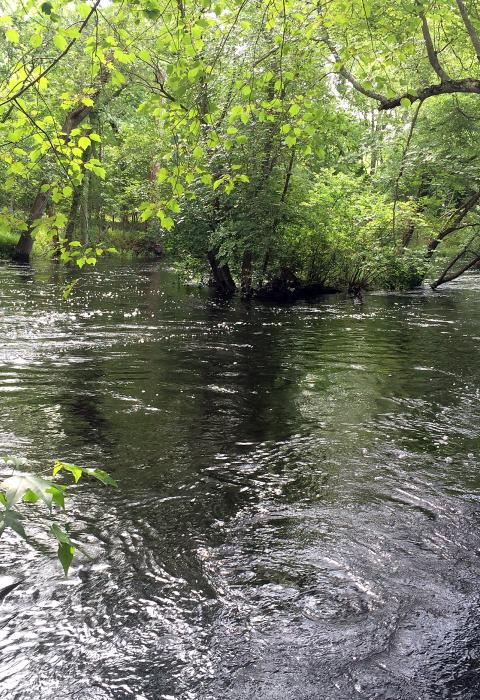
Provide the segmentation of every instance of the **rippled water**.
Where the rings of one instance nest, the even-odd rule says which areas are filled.
[[[113,265],[85,274],[70,302],[62,302],[62,270],[16,266],[0,264],[0,452],[28,457],[33,469],[44,472],[55,458],[104,467],[121,482],[117,491],[90,484],[76,487],[71,509],[75,534],[86,543],[90,558],[79,558],[65,580],[40,527],[35,530],[36,549],[9,535],[0,539],[0,573],[22,577],[22,584],[0,600],[0,697],[11,699],[257,700],[447,699],[477,700],[480,696],[479,521],[480,467],[480,283],[473,277],[436,293],[367,296],[362,306],[340,296],[286,308],[218,302],[199,290],[183,287],[172,274],[154,264]]]

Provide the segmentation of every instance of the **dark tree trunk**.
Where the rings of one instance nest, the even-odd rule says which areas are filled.
[[[36,222],[44,215],[50,199],[51,193],[50,189],[45,192],[39,191],[36,196],[30,211],[27,231],[23,232],[16,246],[13,254],[13,258],[19,260],[28,261],[33,247],[33,232]],[[69,113],[62,127],[62,140],[67,141],[72,130],[79,126],[92,112],[94,106],[87,106],[81,103]],[[102,87],[108,78],[106,72],[102,72],[101,77],[101,85]],[[93,99],[97,100],[101,91],[100,87]]]
[[[211,250],[207,252],[207,257],[210,264],[212,276],[213,285],[220,293],[228,295],[232,294],[236,291],[236,286],[231,274],[230,270],[227,264],[219,264],[215,251]]]
[[[75,226],[78,214],[80,204],[81,196],[81,187],[77,186],[74,190],[71,205],[68,219],[65,231],[65,238],[69,241],[74,240]]]
[[[252,283],[253,261],[253,254],[251,250],[247,248],[244,252],[243,257],[242,263],[241,278],[241,294],[243,298],[249,298],[252,294]]]
[[[23,262],[28,262],[33,246],[33,229],[35,224],[44,214],[47,208],[50,199],[51,191],[49,190],[43,192],[40,190],[37,194],[31,208],[29,218],[27,225],[27,230],[22,233],[13,253],[13,259]]]

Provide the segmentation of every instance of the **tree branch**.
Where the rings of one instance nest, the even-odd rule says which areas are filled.
[[[477,58],[480,62],[480,41],[477,33],[469,17],[463,0],[456,0],[457,5],[459,9],[461,16],[471,41],[474,47]]]
[[[383,104],[388,101],[386,97],[375,91],[365,88],[344,65],[335,47],[328,37],[326,35],[323,40],[333,55],[336,61],[340,66],[337,72],[343,77],[359,92],[365,96],[375,100]]]
[[[427,249],[426,256],[427,259],[431,259],[438,246],[445,237],[458,230],[465,216],[477,205],[480,200],[480,190],[475,192],[466,199],[456,212],[450,219],[451,223],[444,228],[430,243]]]
[[[50,72],[69,51],[73,45],[77,40],[77,38],[73,38],[67,45],[65,49],[54,59],[50,65],[46,68],[33,80],[23,85],[24,86],[15,93],[0,103],[0,107],[16,100],[20,97],[43,77]],[[95,0],[95,1],[89,13],[84,20],[79,28],[79,34],[81,33],[88,23],[91,17],[95,12],[101,0]]]
[[[440,79],[442,83],[450,80],[449,76],[444,70],[439,62],[438,55],[435,49],[429,28],[428,22],[423,11],[420,11],[419,15],[422,21],[422,32],[427,51],[428,59],[433,69]]]

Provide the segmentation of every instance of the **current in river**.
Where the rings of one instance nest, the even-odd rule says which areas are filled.
[[[53,264],[34,267],[0,264],[0,453],[28,458],[30,470],[46,475],[55,459],[106,469],[120,482],[116,491],[93,482],[73,487],[68,509],[74,535],[86,547],[65,578],[40,519],[29,525],[33,547],[7,532],[0,540],[0,575],[13,576],[22,582],[0,601],[0,697],[11,700],[476,700],[480,697],[479,503],[480,487],[480,278],[472,275],[434,293],[370,294],[360,304],[341,294],[287,307],[216,299],[205,290],[183,284],[173,272],[156,263],[113,263],[85,273],[67,302],[62,299],[67,274]]]

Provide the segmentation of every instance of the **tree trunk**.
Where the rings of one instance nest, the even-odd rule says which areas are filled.
[[[236,286],[231,274],[230,270],[227,264],[221,265],[218,261],[215,251],[211,250],[207,252],[207,257],[210,264],[212,275],[213,283],[216,289],[221,293],[226,295],[230,295],[234,293],[236,289]]]
[[[22,233],[13,254],[14,259],[22,261],[28,261],[33,247],[33,232],[36,222],[44,215],[50,199],[51,193],[51,188],[45,192],[39,191],[36,196],[30,211],[27,230]],[[63,141],[67,141],[72,130],[79,126],[91,113],[94,106],[87,106],[81,103],[69,113],[63,125],[61,134]],[[100,94],[101,88],[107,80],[107,74],[102,72],[101,79],[101,86],[93,98],[95,102]]]
[[[13,253],[13,258],[18,261],[23,262],[28,262],[33,246],[33,229],[35,224],[44,214],[47,208],[50,198],[51,190],[44,191],[39,190],[32,205],[27,225],[27,230],[22,233]]]
[[[251,250],[247,248],[244,252],[243,257],[242,263],[241,278],[241,293],[242,297],[246,299],[250,297],[252,293],[252,283],[253,261],[253,254]]]
[[[65,237],[69,242],[74,240],[75,226],[78,214],[80,204],[81,194],[81,187],[77,185],[74,189],[69,215],[65,231]]]

